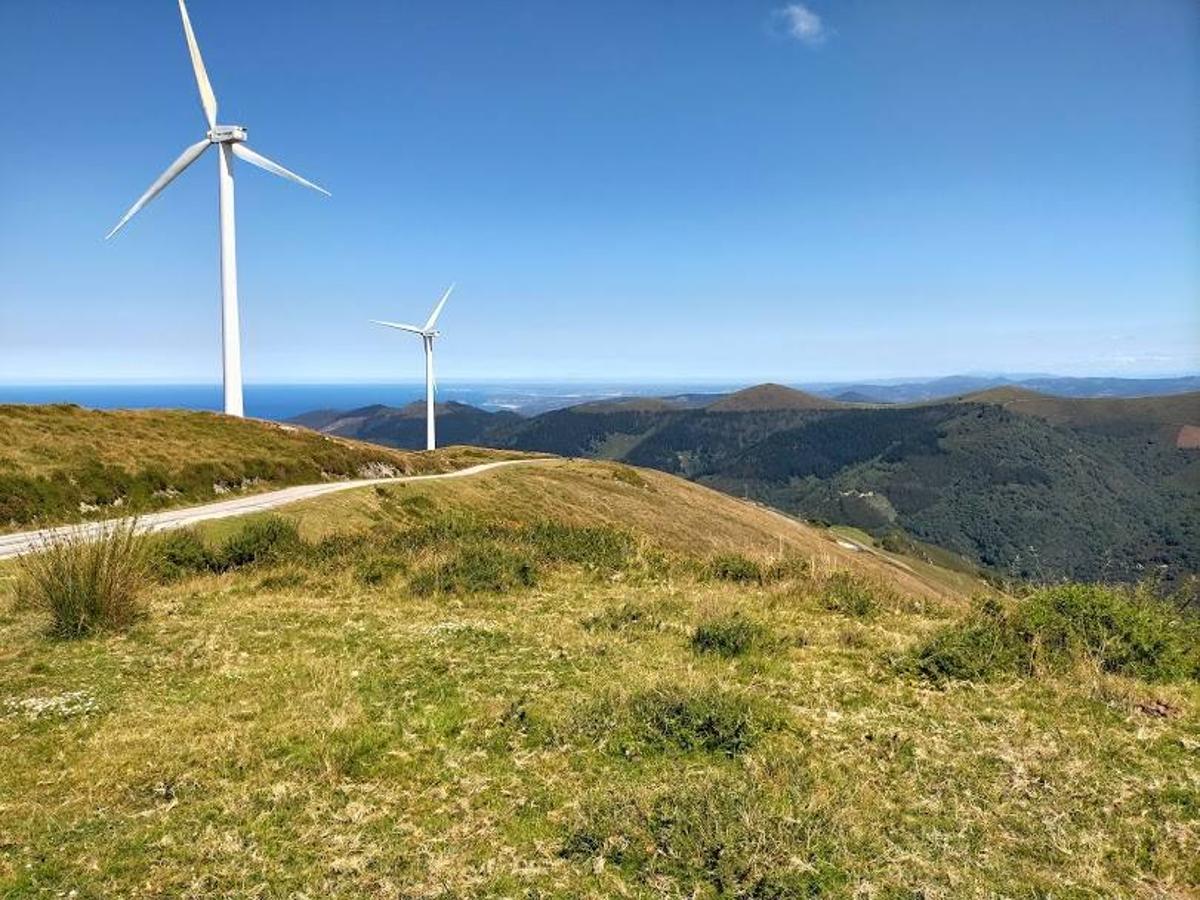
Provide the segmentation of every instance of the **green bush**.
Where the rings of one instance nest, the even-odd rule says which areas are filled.
[[[709,576],[715,579],[737,583],[754,583],[761,584],[764,580],[764,569],[759,563],[740,554],[723,554],[715,557],[709,562]]]
[[[917,649],[913,657],[913,662],[917,670],[928,679],[938,681],[950,679],[969,680],[982,680],[1000,672],[1013,672],[1022,668],[1024,662],[1022,648],[1010,628],[1006,611],[996,600],[984,601],[975,613],[962,622],[942,629]]]
[[[146,612],[140,598],[144,588],[147,564],[146,539],[138,534],[135,520],[106,525],[94,538],[77,531],[47,540],[38,550],[18,557],[17,597],[20,603],[50,614],[52,635],[64,638],[79,638],[98,631],[125,629]]]
[[[223,543],[217,555],[217,566],[223,570],[239,568],[250,564],[278,562],[295,556],[305,546],[300,538],[296,524],[292,521],[278,516],[250,520]]]
[[[994,600],[987,601],[965,621],[942,630],[916,650],[913,661],[918,671],[930,679],[984,679],[1003,673],[1031,675],[1043,672],[1061,672],[1082,661],[1090,661],[1104,671],[1157,682],[1200,677],[1200,627],[1145,591],[1134,588],[1073,584],[1043,589],[1008,607]]]
[[[703,653],[716,653],[725,657],[735,657],[763,647],[769,643],[770,633],[766,626],[739,613],[733,614],[710,620],[698,626],[692,635],[691,644],[694,650]]]
[[[181,529],[157,535],[150,540],[148,551],[151,571],[159,581],[173,581],[191,575],[212,571],[217,568],[217,558],[195,529]]]
[[[419,596],[442,594],[465,595],[484,593],[503,594],[515,589],[533,586],[536,582],[537,570],[535,562],[526,554],[495,544],[480,544],[463,547],[447,561],[419,572],[410,582],[410,589]]]
[[[821,594],[823,606],[828,610],[859,618],[869,617],[877,611],[879,605],[875,595],[876,588],[865,581],[846,572],[836,572],[823,582]]]

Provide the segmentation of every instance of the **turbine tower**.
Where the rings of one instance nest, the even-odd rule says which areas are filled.
[[[410,332],[421,336],[425,354],[426,398],[427,450],[436,449],[435,421],[435,381],[433,362],[433,340],[441,334],[435,328],[437,320],[456,285],[451,284],[434,308],[424,326],[419,327],[407,324],[376,320],[370,320],[375,324]]]
[[[241,417],[244,413],[242,382],[236,255],[233,157],[329,196],[329,192],[250,149],[245,143],[248,131],[241,125],[217,125],[217,101],[207,75],[184,1],[178,0],[186,40],[199,91],[201,104],[209,129],[204,139],[188,147],[151,185],[126,213],[105,238],[110,239],[138,212],[211,146],[218,146],[220,253],[220,278],[222,301],[222,334],[224,413]]]

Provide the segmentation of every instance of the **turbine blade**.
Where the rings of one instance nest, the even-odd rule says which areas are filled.
[[[384,326],[407,331],[418,334],[424,334],[421,328],[412,325],[378,320],[370,320],[372,323]]]
[[[330,192],[257,153],[244,144],[235,142],[231,144],[232,152],[241,159],[266,171],[317,191],[327,196],[331,196]]]
[[[193,30],[184,0],[178,0],[187,44],[199,91],[201,104],[210,128],[215,127],[217,112],[217,101],[209,80]]]
[[[146,191],[125,214],[113,229],[107,234],[105,240],[109,239],[119,231],[130,219],[156,196],[173,180],[199,157],[210,145],[210,141],[207,138],[187,148],[151,185]]]
[[[455,284],[452,283],[448,289],[447,289],[434,309],[424,327],[425,332],[432,330],[441,312],[449,297],[455,288]]]

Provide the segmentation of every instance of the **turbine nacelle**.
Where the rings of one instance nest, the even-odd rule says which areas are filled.
[[[208,131],[207,136],[211,143],[230,143],[245,142],[248,138],[248,134],[247,130],[244,126],[236,125],[215,125]]]

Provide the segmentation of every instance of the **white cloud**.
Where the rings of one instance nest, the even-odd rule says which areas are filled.
[[[790,37],[809,45],[821,44],[828,36],[829,32],[819,15],[803,3],[790,3],[774,12],[781,22],[785,33]]]

